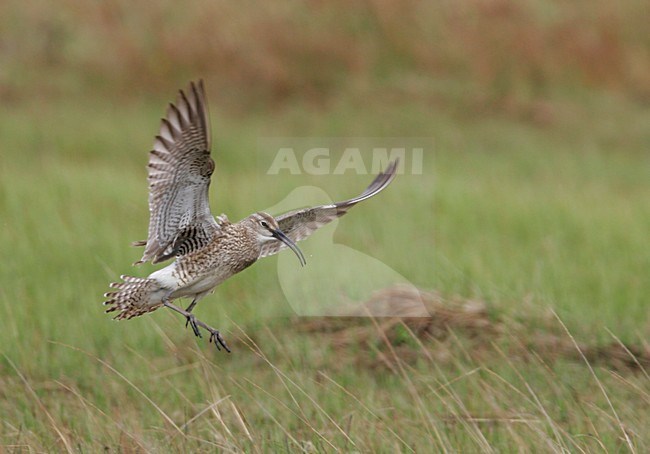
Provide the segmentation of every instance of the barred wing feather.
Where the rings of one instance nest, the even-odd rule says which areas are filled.
[[[199,248],[208,243],[220,229],[210,211],[208,194],[211,176],[216,166],[210,155],[210,131],[203,81],[197,83],[192,82],[186,92],[180,90],[176,103],[169,105],[166,116],[161,122],[160,134],[155,137],[153,149],[150,153],[148,166],[149,200],[150,219],[145,251],[140,262],[150,261],[156,263],[166,260],[176,255],[182,255]]]

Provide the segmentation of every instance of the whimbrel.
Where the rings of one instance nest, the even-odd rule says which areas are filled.
[[[210,180],[216,165],[210,155],[210,128],[203,82],[191,83],[186,91],[180,91],[176,103],[169,106],[149,156],[148,170],[150,219],[147,240],[135,242],[134,246],[146,246],[142,258],[135,264],[149,261],[154,264],[174,258],[174,262],[144,278],[121,275],[123,281],[109,284],[117,291],[105,293],[107,312],[119,311],[115,319],[129,319],[156,310],[162,305],[183,315],[197,337],[201,337],[200,327],[210,333],[210,341],[230,352],[229,348],[219,332],[195,317],[192,311],[199,300],[213,291],[217,285],[256,262],[259,258],[275,254],[288,247],[296,254],[301,265],[305,265],[305,258],[295,243],[306,238],[322,226],[343,215],[356,204],[373,196],[388,186],[395,176],[397,161],[391,162],[359,196],[342,202],[291,211],[275,217],[263,212],[257,212],[238,222],[232,224],[225,215],[213,217],[210,210],[208,197]],[[171,302],[182,297],[192,298],[191,302],[185,310]]]

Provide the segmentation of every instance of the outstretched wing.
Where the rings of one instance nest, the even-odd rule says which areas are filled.
[[[145,251],[140,262],[150,261],[154,264],[177,255],[183,255],[199,248],[208,243],[217,232],[219,228],[210,211],[208,196],[211,175],[216,167],[210,155],[210,129],[203,82],[191,83],[186,91],[180,91],[176,103],[168,106],[166,117],[161,120],[160,134],[156,136],[153,149],[150,153],[148,166],[149,200],[150,219]]]
[[[395,177],[398,159],[390,163],[384,172],[380,173],[366,189],[363,193],[356,197],[339,203],[295,210],[276,217],[279,227],[289,238],[295,242],[305,239],[318,229],[347,213],[354,205],[375,195],[388,186]],[[285,243],[277,240],[263,245],[260,257],[272,255],[287,247]]]

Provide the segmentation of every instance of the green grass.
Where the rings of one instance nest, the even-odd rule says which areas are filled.
[[[526,355],[512,353],[552,308],[579,342],[602,344],[614,342],[608,330],[625,342],[638,343],[650,335],[648,232],[650,228],[650,199],[647,112],[631,103],[594,95],[546,127],[498,116],[490,119],[470,114],[431,112],[429,105],[346,101],[323,112],[297,105],[272,115],[234,117],[212,108],[217,170],[211,193],[214,214],[226,212],[233,221],[279,201],[297,185],[315,183],[305,176],[265,179],[254,158],[258,136],[373,136],[434,137],[437,151],[424,157],[424,175],[401,175],[385,193],[361,205],[340,221],[335,240],[380,259],[418,286],[451,297],[486,300],[491,317],[524,327],[494,338],[474,339],[461,331],[440,339],[410,339],[410,330],[399,334],[417,360],[377,339],[339,348],[328,334],[299,330],[304,320],[293,317],[277,281],[276,258],[266,259],[222,285],[196,308],[199,317],[221,328],[234,348],[232,354],[217,353],[205,339],[196,341],[179,318],[163,310],[128,322],[112,322],[100,304],[108,283],[123,273],[147,274],[155,267],[130,268],[140,253],[127,244],[145,236],[147,226],[145,160],[164,102],[125,104],[92,97],[81,100],[27,101],[0,108],[0,242],[4,256],[0,264],[0,444],[35,451],[194,451],[198,450],[297,451],[473,451],[648,450],[648,378],[642,371],[614,370],[605,362],[590,369],[576,358],[539,356],[533,344]],[[344,177],[327,176],[315,182],[335,199],[354,195],[368,183],[369,177],[349,174]],[[551,316],[551,328],[567,338],[558,320]],[[247,183],[256,190],[240,190]]]

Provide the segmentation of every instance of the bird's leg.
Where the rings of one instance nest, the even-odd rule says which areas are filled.
[[[231,351],[222,337],[219,331],[209,326],[203,322],[195,318],[193,314],[173,304],[168,301],[164,300],[163,303],[164,306],[177,312],[189,319],[192,318],[194,325],[196,325],[198,332],[198,327],[202,327],[210,333],[209,341],[214,343],[218,350],[220,350],[222,346],[226,351],[230,353]]]
[[[196,305],[198,300],[198,298],[194,298],[190,304],[186,309],[187,312],[191,312]]]
[[[186,309],[187,314],[186,329],[189,323],[194,333],[197,337],[201,338],[202,336],[200,332],[196,323],[196,318],[191,312],[195,306],[197,302],[197,298],[194,298],[190,304]]]

